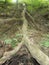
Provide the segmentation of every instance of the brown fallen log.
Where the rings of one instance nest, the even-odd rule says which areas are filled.
[[[31,42],[27,35],[27,26],[28,26],[27,22],[28,22],[25,18],[25,14],[24,16],[25,12],[25,8],[24,10],[23,13],[24,11],[23,16],[23,20],[24,18],[23,25],[23,29],[22,27],[23,35],[24,39],[23,39],[25,44],[33,57],[35,58],[40,65],[49,65],[49,57],[45,54],[38,48],[36,44],[34,44],[34,41]],[[32,17],[28,14],[31,19]],[[33,21],[34,23],[34,18]]]
[[[12,17],[14,18],[2,19],[0,19],[0,24],[8,23],[10,21],[14,21],[12,20],[16,21],[19,20],[17,21],[22,20],[24,19],[20,18],[16,18]]]
[[[23,42],[26,46],[30,52],[31,54],[38,62],[40,65],[49,65],[49,57],[45,54],[38,48],[36,44],[34,44],[34,42],[32,42],[29,40],[28,36],[24,33],[26,31],[27,32],[27,24],[25,28],[25,22],[27,23],[27,21],[26,20],[24,22],[23,28],[24,30],[23,30],[23,36],[25,37],[23,38]],[[21,45],[18,46],[18,47],[16,47],[13,51],[5,53],[4,56],[0,59],[0,65],[1,65],[1,63],[4,63],[7,59],[11,58],[11,56],[13,56],[21,48],[22,45],[22,42]],[[24,18],[25,19],[25,18]]]
[[[15,47],[12,51],[6,52],[4,54],[2,58],[0,58],[0,65],[2,65],[6,60],[10,59],[13,55],[17,53],[23,44],[23,40],[20,44],[19,42],[19,45]]]
[[[35,58],[40,65],[49,65],[49,57],[44,53],[39,49],[41,48],[38,48],[36,44],[35,45],[33,41],[32,43],[28,38],[28,37],[25,36],[25,41],[26,43],[25,44],[33,57],[34,58]]]
[[[49,65],[49,57],[45,54],[38,48],[36,44],[32,44],[34,43],[32,42],[27,38],[29,37],[25,37],[25,41],[24,42],[26,43],[24,43],[30,52],[33,58],[35,58],[40,65]],[[0,60],[0,65],[4,63],[5,61],[9,59],[16,53],[17,53],[22,46],[23,44],[22,43],[17,46],[19,47],[16,47],[13,51],[7,52],[6,51],[4,55]]]

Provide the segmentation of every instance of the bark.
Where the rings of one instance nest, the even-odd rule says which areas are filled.
[[[22,43],[18,45],[18,47],[17,47],[13,50],[9,52],[5,52],[4,56],[0,59],[0,65],[6,61],[6,60],[11,58],[14,54],[18,52],[18,51],[21,47],[23,44],[21,44],[24,43],[30,52],[33,58],[34,58],[38,61],[36,62],[39,62],[40,65],[49,65],[49,57],[40,50],[40,47],[39,49],[35,43],[34,45],[34,41],[32,42],[30,41],[27,35],[27,21],[24,16],[24,12],[23,14],[23,20],[24,18],[23,24],[24,22],[22,30],[23,32],[23,39],[22,40],[24,41],[20,42]],[[25,26],[26,26],[26,27],[25,28]]]
[[[5,61],[9,59],[18,52],[22,45],[23,45],[22,42],[23,44],[23,40],[20,44],[19,42],[19,45],[15,47],[12,51],[6,52],[5,52],[3,56],[0,60],[0,65],[4,63]]]
[[[31,42],[28,38],[29,37],[25,37],[25,44],[33,57],[37,60],[38,63],[39,61],[39,64],[44,65],[49,65],[49,57],[45,54],[38,48],[36,44],[33,43],[35,42]]]
[[[24,16],[25,12],[25,8],[24,10],[23,17],[24,21],[23,22],[23,26],[22,31],[23,29],[23,35],[24,39],[23,39],[25,44],[33,57],[38,61],[40,65],[49,65],[49,57],[45,54],[38,48],[36,44],[34,44],[34,41],[30,41],[30,40],[27,35],[27,26],[28,26],[27,22],[28,22],[25,18],[25,14]],[[36,24],[34,21],[34,19],[28,14],[30,18],[31,17],[33,20],[33,22]],[[25,34],[25,32],[26,32],[26,33]]]

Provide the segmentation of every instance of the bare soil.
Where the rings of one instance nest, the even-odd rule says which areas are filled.
[[[23,45],[21,49],[9,60],[8,60],[3,64],[1,65],[40,65],[31,55],[27,48],[25,48],[27,47]]]

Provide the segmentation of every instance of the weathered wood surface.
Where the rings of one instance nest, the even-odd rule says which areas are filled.
[[[27,35],[27,25],[28,27],[27,21],[24,14],[25,14],[25,7],[23,13],[23,19],[26,21],[23,22],[23,26],[22,30],[23,30],[24,42],[31,54],[39,63],[39,64],[44,65],[49,65],[49,57],[45,54],[38,48],[36,44],[34,44],[34,41],[30,41],[30,40]],[[32,18],[29,14],[28,15]],[[33,21],[34,23],[34,20]],[[26,32],[26,33],[25,34],[25,32]]]
[[[40,48],[38,48],[36,44],[33,43],[35,42],[31,42],[28,38],[29,37],[25,37],[25,44],[33,57],[40,63],[38,64],[45,65],[49,65],[49,57],[40,50]]]
[[[12,51],[6,52],[5,52],[3,56],[0,60],[0,65],[4,63],[5,61],[9,59],[16,53],[17,53],[23,44],[23,40],[20,44],[19,42],[19,45],[15,47]]]
[[[10,21],[14,21],[12,20],[16,21],[19,20],[24,20],[21,18],[9,18],[7,19],[0,19],[0,24],[8,23]]]
[[[22,18],[24,19],[24,20],[23,24],[24,22],[22,30],[23,32],[23,40],[22,38],[23,42],[22,40],[21,44],[17,45],[19,46],[17,47],[13,50],[9,52],[5,52],[4,56],[0,59],[0,65],[6,61],[6,60],[11,58],[16,52],[17,54],[17,52],[21,47],[23,44],[24,43],[30,52],[33,57],[38,61],[40,65],[49,65],[49,57],[40,50],[40,48],[38,48],[36,44],[35,45],[33,40],[33,42],[31,41],[30,40],[27,35],[27,19],[26,21],[25,17]],[[24,17],[24,12],[23,10],[23,15]]]

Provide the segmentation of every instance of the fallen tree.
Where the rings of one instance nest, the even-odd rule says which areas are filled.
[[[11,51],[7,52],[5,52],[3,56],[0,60],[0,65],[2,65],[6,60],[10,59],[13,55],[17,53],[23,44],[23,41]]]
[[[34,39],[32,43],[32,40],[31,42],[27,35],[27,21],[24,16],[24,10],[23,12],[23,20],[24,18],[22,30],[23,32],[23,39],[21,40],[24,40],[20,43],[22,44],[20,44],[13,50],[9,52],[5,52],[4,55],[0,60],[0,65],[4,63],[6,60],[10,59],[13,55],[17,53],[20,48],[21,48],[23,44],[25,44],[31,54],[33,58],[35,58],[40,65],[49,65],[49,57],[44,53],[42,52],[44,51],[39,50],[41,49],[37,47],[37,44],[34,44]]]
[[[28,24],[27,23],[28,21],[26,19],[24,13],[25,15],[25,9],[24,7],[23,16],[23,20],[24,18],[23,25],[23,29],[22,27],[23,33],[23,35],[24,39],[23,39],[26,46],[30,52],[33,57],[34,58],[38,61],[40,65],[49,65],[49,57],[40,50],[41,49],[37,47],[37,44],[34,44],[34,39],[33,42],[31,42],[27,35],[27,28]]]
[[[41,48],[38,48],[36,44],[33,43],[35,42],[31,42],[28,38],[28,37],[25,36],[25,41],[24,41],[26,46],[30,52],[34,59],[35,58],[37,60],[40,65],[49,65],[49,57],[44,53],[39,49]]]

